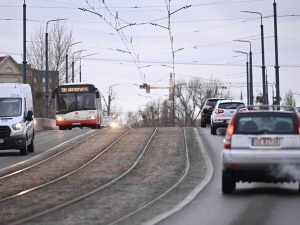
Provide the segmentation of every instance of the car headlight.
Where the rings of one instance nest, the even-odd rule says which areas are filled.
[[[118,124],[115,122],[111,122],[110,125],[111,128],[116,128]]]
[[[13,124],[12,127],[14,130],[22,130],[23,129],[22,124],[23,123],[18,122],[20,123]]]

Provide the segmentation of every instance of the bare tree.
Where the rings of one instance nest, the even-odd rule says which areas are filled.
[[[68,31],[65,25],[58,21],[52,25],[48,33],[48,59],[49,91],[50,95],[57,85],[65,82],[66,66],[64,63],[65,61],[65,56],[68,54],[72,54],[72,49],[68,48],[71,44],[73,42],[72,31]],[[45,38],[45,27],[41,26],[31,38],[31,40],[27,48],[27,60],[31,67],[32,71],[32,78],[28,82],[31,86],[33,90],[34,97],[35,113],[36,117],[44,117],[45,92],[44,77],[45,77],[46,63],[45,51],[46,47]],[[49,100],[49,112],[50,118],[53,118],[55,114],[54,104],[51,97]],[[71,64],[69,64],[68,67],[69,68]]]
[[[141,126],[140,124],[141,122],[140,117],[141,117],[139,113],[137,112],[133,113],[135,112],[128,112],[126,120],[125,127],[134,128],[140,127]]]
[[[194,78],[187,82],[187,83],[183,80],[179,81],[176,87],[176,94],[175,96],[177,100],[176,105],[176,118],[178,126],[191,126],[193,127],[197,125],[198,118],[200,114],[199,106],[204,104],[204,103],[207,98],[218,97],[230,98],[229,90],[227,87],[223,87],[218,80],[212,80],[212,79],[208,82],[204,82],[198,78]]]
[[[58,71],[59,75],[59,83],[61,84],[65,82],[65,74],[66,70],[65,59],[66,55],[72,55],[72,48],[69,47],[73,41],[73,34],[72,30],[68,31],[65,25],[57,20],[50,29],[48,33],[48,61],[49,71]],[[37,70],[45,70],[45,35],[45,27],[40,27],[31,39],[31,41],[27,49],[27,55],[28,63],[31,64],[31,67]],[[70,68],[71,65],[71,61],[67,67]],[[51,80],[49,83],[51,88]],[[78,60],[78,56],[76,59]]]
[[[295,107],[296,104],[295,101],[292,90],[290,88],[289,90],[285,95],[283,103],[283,105]]]
[[[184,126],[190,126],[194,127],[197,126],[198,119],[200,112],[199,105],[203,104],[207,98],[215,97],[219,97],[230,98],[229,89],[221,87],[221,83],[216,80],[212,80],[206,83],[199,79],[195,78],[187,82],[184,80],[178,80],[177,84],[175,87],[175,117],[176,125],[181,127]],[[173,100],[172,95],[169,100],[152,100],[146,104],[146,106],[142,112],[142,123],[139,125],[145,127],[160,126],[165,127],[169,127],[173,125]]]

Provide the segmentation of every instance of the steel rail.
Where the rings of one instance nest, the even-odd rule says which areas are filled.
[[[128,168],[125,172],[121,174],[117,177],[109,182],[89,192],[77,197],[73,199],[43,211],[36,214],[20,220],[10,223],[10,225],[15,225],[22,224],[22,223],[30,221],[41,216],[62,208],[75,203],[88,197],[113,184],[121,179],[133,170],[138,164],[144,155],[157,131],[157,127],[150,137],[142,152],[141,152],[139,156],[135,161],[130,168]],[[91,160],[91,162],[98,158],[101,155],[108,150],[123,137],[128,134],[131,130],[131,129],[128,131],[120,137],[114,142],[110,145],[98,155]],[[76,170],[76,171],[80,169],[80,168]],[[59,180],[58,178],[56,181]]]
[[[114,220],[107,223],[107,225],[113,225],[127,218],[143,209],[162,198],[163,197],[170,192],[180,184],[187,175],[189,171],[190,167],[189,155],[188,150],[186,139],[186,131],[184,127],[183,129],[183,138],[185,154],[186,159],[185,160],[185,167],[182,172],[182,173],[178,178],[177,180],[172,183],[171,183],[169,187],[158,194],[151,199],[148,200],[138,205],[138,207],[134,209],[120,217]]]
[[[84,139],[71,146],[70,146],[62,151],[59,152],[43,160],[29,166],[19,170],[13,172],[2,176],[0,176],[0,180],[7,178],[20,173],[28,170],[49,160],[71,149],[85,141],[103,132],[105,130],[102,130],[98,132],[92,135],[91,135]],[[54,148],[58,148],[60,146],[58,146]]]
[[[33,191],[41,188],[54,183],[75,173],[82,169],[91,163],[100,156],[104,153],[112,146],[116,143],[131,131],[131,129],[129,129],[129,130],[122,135],[122,136],[117,139],[112,143],[105,149],[90,160],[78,168],[66,174],[55,179],[42,184],[22,191],[16,194],[0,199],[0,203],[8,200],[11,199],[22,196],[23,195],[29,193]]]

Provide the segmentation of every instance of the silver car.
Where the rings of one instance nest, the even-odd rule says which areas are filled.
[[[222,152],[222,161],[223,165],[222,174],[222,192],[226,194],[234,191],[237,182],[270,182],[274,183],[281,182],[300,182],[300,118],[297,109],[291,107],[273,106],[248,106],[248,109],[244,111],[236,111],[227,129],[226,135],[224,139],[224,148]]]
[[[228,124],[230,121],[233,115],[237,109],[238,107],[245,106],[244,102],[241,100],[218,100],[216,104],[211,116],[211,134],[215,135],[218,128],[223,127],[223,128],[227,128]]]

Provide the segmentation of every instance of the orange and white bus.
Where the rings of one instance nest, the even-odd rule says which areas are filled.
[[[92,84],[83,84],[81,83],[77,84],[73,83],[71,84],[67,84],[59,85],[52,93],[52,98],[55,98],[56,120],[56,124],[59,128],[59,130],[70,130],[75,127],[89,127],[93,129],[100,129],[102,112],[102,108],[100,94],[97,88]]]

